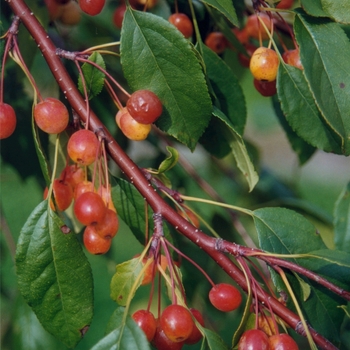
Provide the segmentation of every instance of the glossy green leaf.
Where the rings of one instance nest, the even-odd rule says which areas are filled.
[[[169,170],[177,164],[179,158],[179,154],[177,150],[175,148],[168,146],[166,148],[168,152],[168,157],[164,160],[161,163],[158,168],[158,173],[163,173]]]
[[[105,74],[93,65],[89,63],[84,63],[81,68],[83,72],[84,78],[87,94],[89,96],[89,100],[98,95],[101,91],[104,85]],[[94,52],[89,58],[89,60],[104,69],[106,68],[104,61],[100,53]],[[78,87],[83,96],[84,94],[84,88],[83,81],[81,76],[79,76],[78,83]]]
[[[116,309],[111,318],[107,327],[107,335],[98,342],[91,350],[150,350],[150,347],[145,335],[138,325],[134,322],[130,316],[124,316],[125,307],[120,307]]]
[[[219,119],[226,124],[225,134],[223,135],[227,140],[231,148],[232,153],[235,158],[238,167],[243,174],[246,179],[248,183],[249,191],[252,191],[259,179],[258,175],[255,170],[242,137],[239,133],[235,131],[234,127],[231,122],[221,111],[214,107],[213,115]]]
[[[327,152],[341,153],[341,149],[334,138],[334,136],[330,131],[316,105],[312,94],[302,71],[297,68],[284,64],[280,64],[277,80],[277,88],[282,110],[288,123],[296,134],[311,145]]]
[[[219,335],[215,332],[213,332],[213,331],[203,327],[200,327],[200,328],[204,333],[206,348],[204,349],[217,350],[228,350],[228,348],[227,346]]]
[[[134,259],[124,262],[116,266],[116,272],[112,278],[111,283],[111,298],[117,302],[120,306],[126,306],[128,299],[132,297],[138,288],[133,288],[136,281],[139,277],[137,287],[141,285],[142,279],[140,276],[142,268],[143,267],[138,258],[134,258]]]
[[[230,120],[231,124],[237,133],[243,135],[247,114],[245,98],[241,87],[237,78],[227,64],[215,53],[206,46],[204,44],[202,48],[204,61],[206,68],[206,72],[215,95],[216,99],[216,105],[226,116]]]
[[[326,248],[321,238],[317,233],[316,228],[307,220],[301,215],[291,210],[282,208],[264,208],[253,211],[253,215],[254,221],[258,234],[260,248],[273,253],[284,254],[289,254],[306,253],[312,250],[317,250]]]
[[[274,109],[282,127],[285,132],[289,142],[292,148],[297,155],[299,160],[299,164],[301,165],[307,162],[314,153],[316,149],[295,133],[292,128],[287,121],[285,116],[282,111],[281,106],[278,102],[276,97],[273,97],[273,103]],[[309,131],[305,133],[309,136]],[[281,98],[284,99],[285,95]]]
[[[111,191],[112,199],[118,214],[129,227],[139,242],[143,245],[145,244],[145,234],[147,229],[149,233],[153,232],[154,225],[153,220],[153,210],[148,205],[147,212],[148,220],[146,223],[146,202],[139,192],[135,188],[132,184],[122,179],[115,178],[116,185],[113,186]],[[163,232],[165,237],[171,242],[173,241],[167,226],[163,224]]]
[[[326,288],[322,287],[316,282],[309,280],[308,283],[311,287],[311,293],[310,298],[306,302],[302,304],[303,309],[310,321],[311,325],[332,342],[339,346],[339,332],[343,319],[343,312],[340,307],[345,301],[339,296],[331,292]],[[348,290],[350,283],[350,254],[342,251],[337,251],[326,249],[309,252],[310,257],[297,259],[296,262],[300,265],[310,270],[332,282],[343,289]],[[313,316],[317,313],[317,318]]]
[[[294,275],[297,280],[299,284],[302,297],[302,300],[305,301],[308,299],[311,293],[311,288],[309,284],[307,283],[300,277],[299,277],[295,272]]]
[[[129,227],[135,236],[141,244],[145,244],[146,220],[146,212],[145,214],[146,206],[145,208],[146,203],[141,194],[137,191],[133,185],[126,181],[122,179],[116,179],[117,185],[112,187],[112,200],[118,213],[118,214]],[[149,216],[151,217],[153,212],[149,208]]]
[[[309,14],[316,17],[327,17],[327,13],[325,12],[324,11],[322,7],[322,0],[301,0],[301,4],[304,10]]]
[[[350,181],[344,188],[341,193],[335,205],[334,218],[334,225],[335,235],[334,239],[335,241],[335,245],[337,249],[349,252],[350,250]]]
[[[320,237],[316,232],[316,228],[301,215],[288,209],[278,208],[266,208],[254,211],[254,220],[258,235],[260,247],[264,250],[272,253],[285,254],[297,254],[308,253],[311,251],[323,251],[327,250],[325,245]],[[288,274],[289,280],[298,299],[300,305],[308,321],[320,333],[333,342],[339,342],[339,330],[342,319],[339,315],[339,309],[340,299],[334,295],[330,294],[328,290],[311,281],[304,278],[300,275],[311,288],[310,296],[304,302],[305,292],[304,286],[291,274]],[[320,259],[290,259],[295,263],[299,264],[310,269],[315,270],[323,264]],[[287,291],[275,272],[272,276],[278,290]]]
[[[203,3],[215,9],[222,14],[235,26],[239,26],[239,24],[236,12],[234,7],[233,6],[232,1],[226,0],[201,0]]]
[[[218,158],[222,158],[226,156],[231,152],[231,148],[229,143],[227,139],[223,136],[227,127],[220,119],[216,118],[212,118],[207,128],[202,136],[199,141],[202,146],[212,155]]]
[[[301,0],[303,7],[307,13],[313,16],[320,17],[329,17],[336,21],[349,24],[350,22],[350,17],[349,4],[348,0]]]
[[[45,329],[69,347],[74,347],[81,339],[84,333],[89,327],[92,318],[93,308],[93,286],[90,266],[74,233],[64,234],[61,228],[64,224],[54,211],[48,210],[48,202],[44,201],[35,208],[22,229],[18,242],[16,253],[16,264],[19,288],[25,300],[32,308]]]
[[[132,90],[147,89],[157,94],[163,104],[163,113],[156,123],[159,128],[177,139],[186,145],[193,151],[199,138],[208,124],[211,117],[211,102],[202,68],[194,49],[178,30],[167,21],[150,13],[135,11],[128,8],[125,14],[121,36],[121,62],[125,76]]]
[[[350,93],[350,59],[350,43],[348,38],[344,32],[338,24],[325,19],[314,18],[300,12],[296,16],[294,25],[296,38],[300,46],[300,52],[301,58],[304,68],[305,75],[318,106],[327,124],[340,139],[339,145],[341,146],[342,152],[346,155],[350,155],[350,101],[348,97]],[[334,54],[339,48],[340,46],[343,53],[338,55]]]

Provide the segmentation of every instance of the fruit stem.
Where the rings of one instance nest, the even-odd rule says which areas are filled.
[[[253,214],[253,212],[251,210],[236,206],[228,204],[206,199],[199,198],[182,195],[180,195],[180,196],[182,200],[199,202],[204,203],[210,204],[226,208],[238,211],[245,214],[252,216]]]
[[[165,239],[167,244],[168,245],[179,255],[186,259],[187,260],[193,265],[202,273],[212,286],[213,288],[215,285],[215,284],[206,272],[194,261],[170,243],[170,242]]]
[[[94,46],[87,49],[81,52],[81,54],[91,54],[93,52],[98,50],[102,48],[102,49],[105,48],[109,47],[116,46],[120,45],[120,41],[116,41],[118,42],[114,42],[98,45]]]
[[[283,270],[275,265],[274,269],[278,272],[282,279],[291,297],[298,314],[301,320],[301,322],[303,326],[303,331],[306,332],[306,336],[308,340],[310,346],[312,350],[317,350],[317,348],[315,344],[307,326],[307,324],[304,317],[296,298],[294,293],[286,276]]]
[[[96,63],[94,62],[79,56],[75,57],[78,61],[90,64],[99,70],[105,75],[128,97],[130,97],[130,95],[107,71]]]

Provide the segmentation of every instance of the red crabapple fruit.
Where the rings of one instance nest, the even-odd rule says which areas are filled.
[[[161,327],[158,319],[157,325],[156,332],[154,337],[152,341],[152,345],[158,350],[181,350],[184,344],[183,342],[174,342],[169,339],[165,334],[163,329]]]
[[[299,49],[292,49],[294,50],[289,50],[284,52],[282,55],[284,62],[290,65],[300,69],[303,70],[303,66],[301,62],[300,57]]]
[[[89,225],[96,224],[102,222],[106,214],[107,209],[104,202],[101,197],[101,196],[94,192],[85,192],[78,197],[75,202],[74,207],[74,214],[78,221],[84,225]]]
[[[238,350],[270,350],[269,343],[269,339],[267,335],[262,331],[257,329],[251,329],[244,332],[241,337],[238,344]]]
[[[163,330],[165,334],[171,341],[176,342],[180,342],[184,341],[191,335],[194,325],[194,323],[190,311],[186,308],[180,305],[176,304],[172,304],[165,308],[162,313],[160,317],[160,325]]]
[[[83,235],[83,242],[85,247],[89,253],[96,255],[105,254],[109,250],[111,245],[112,239],[108,237],[106,238],[101,237],[96,231],[94,226],[88,225],[85,229]]]
[[[119,226],[119,221],[116,212],[110,209],[107,209],[104,218],[94,226],[95,228],[96,233],[98,233],[101,237],[106,238],[113,238],[117,233]]]
[[[168,19],[168,21],[174,25],[184,36],[185,38],[189,38],[192,37],[193,31],[193,26],[192,22],[188,16],[186,14],[182,13],[173,13]]]
[[[235,287],[229,284],[224,283],[220,283],[212,287],[209,293],[209,299],[213,306],[219,310],[225,312],[233,311],[239,307],[242,301],[242,297],[240,291]]]
[[[133,93],[128,100],[126,105],[128,110],[130,114],[138,123],[145,124],[150,124],[155,122],[159,118],[162,113],[162,104],[157,95],[151,91],[147,90],[138,90]]]
[[[91,16],[94,16],[99,14],[102,10],[105,4],[105,0],[79,0],[79,5],[82,11],[87,14]]]
[[[225,37],[223,33],[219,32],[212,32],[208,34],[208,35],[205,39],[205,44],[213,51],[218,54],[220,54],[224,52],[228,45],[227,39]]]
[[[69,120],[69,114],[67,109],[65,105],[60,101],[54,98],[47,98],[34,106],[34,119],[38,127],[43,131],[49,134],[56,134],[60,133],[65,130],[68,124]]]
[[[154,316],[150,311],[144,310],[139,310],[135,312],[134,312],[132,316],[132,317],[135,322],[142,330],[145,334],[148,341],[151,342],[153,339],[155,335],[157,326],[157,322]]]
[[[281,334],[276,334],[269,337],[270,350],[299,350],[299,348],[297,344],[292,337],[285,333],[279,333]]]
[[[16,127],[17,121],[16,115],[14,109],[8,104],[4,103],[0,103],[0,139],[4,139],[7,138],[12,135]]]
[[[248,36],[255,39],[259,39],[259,36],[261,36],[262,40],[268,39],[270,37],[269,36],[262,24],[260,23],[259,16],[267,28],[270,33],[272,28],[272,23],[271,18],[266,14],[260,13],[258,14],[253,14],[248,17],[245,27],[245,29],[247,32]]]
[[[71,135],[68,141],[67,147],[67,151],[70,158],[76,163],[80,165],[85,166],[92,164],[95,160],[98,154],[99,146],[99,142],[96,136],[91,130],[81,129]]]
[[[185,341],[186,344],[194,344],[198,342],[203,336],[196,325],[195,323],[191,334],[190,335]],[[190,311],[194,318],[197,320],[200,325],[204,327],[204,320],[202,314],[196,309],[191,308]]]
[[[269,97],[275,95],[277,92],[276,84],[276,80],[269,82],[270,81],[265,81],[254,79],[253,83],[255,88],[261,95],[265,97]]]

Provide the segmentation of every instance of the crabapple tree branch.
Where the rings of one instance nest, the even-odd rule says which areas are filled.
[[[196,228],[183,218],[169,205],[163,200],[135,163],[128,157],[93,111],[87,108],[87,104],[82,97],[57,54],[57,49],[42,26],[23,0],[12,0],[8,2],[14,13],[24,25],[34,39],[43,55],[53,75],[69,104],[82,121],[86,123],[89,117],[89,128],[105,141],[106,147],[110,156],[125,174],[148,203],[156,214],[164,219],[183,235],[193,242],[204,251],[234,280],[238,283],[243,290],[248,291],[247,282],[243,273],[232,261],[229,257],[223,253],[218,240],[208,236]],[[274,313],[300,334],[305,335],[305,331],[301,326],[300,318],[276,299],[264,291],[257,291],[258,301],[264,304],[269,303]],[[334,345],[311,328],[310,332],[316,344],[323,349],[337,349]],[[90,116],[86,115],[89,110]]]
[[[271,266],[277,266],[286,268],[310,279],[327,288],[334,293],[337,294],[346,300],[350,302],[350,292],[347,291],[335,285],[324,278],[305,268],[290,261],[285,260],[281,258],[275,257],[259,249],[254,248],[250,248],[239,245],[235,243],[220,240],[219,246],[221,251],[230,253],[234,256],[254,257],[264,261]]]

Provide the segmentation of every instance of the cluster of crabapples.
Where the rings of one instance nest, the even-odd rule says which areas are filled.
[[[71,26],[75,25],[79,23],[81,19],[81,10],[77,2],[73,0],[44,0],[49,16],[50,21],[55,21],[64,25]]]
[[[238,350],[298,350],[299,348],[297,344],[291,336],[286,333],[279,333],[268,336],[262,329],[257,328],[255,329],[250,329],[244,332],[241,337],[238,344]]]
[[[46,6],[48,11],[50,20],[53,21],[57,21],[65,25],[75,25],[79,23],[81,19],[81,14],[84,13],[91,16],[95,16],[101,13],[105,5],[106,1],[104,0],[81,0],[77,1],[73,0],[44,0]]]
[[[92,131],[85,129],[80,129],[72,134],[69,138],[67,146],[67,152],[69,157],[74,163],[65,167],[61,172],[59,177],[53,181],[52,186],[53,201],[50,197],[50,205],[53,210],[66,211],[74,200],[73,210],[75,217],[82,225],[86,226],[83,236],[83,241],[86,248],[91,254],[104,254],[110,249],[112,239],[116,234],[119,227],[119,223],[116,210],[111,199],[110,187],[107,182],[102,182],[96,191],[94,181],[87,181],[87,167],[95,162],[99,162],[101,158],[100,155],[101,144],[98,138]],[[69,120],[69,114],[65,105],[60,101],[54,98],[47,98],[35,105],[33,114],[37,126],[43,131],[49,134],[58,134],[66,130]],[[47,187],[44,192],[44,198],[46,199],[50,190]]]
[[[116,123],[125,136],[131,140],[136,141],[140,141],[146,139],[151,130],[152,124],[159,118],[162,113],[163,108],[161,102],[156,94],[149,90],[138,90],[131,95],[127,102],[126,106],[121,108],[116,115]]]
[[[149,309],[141,309],[136,311],[132,314],[132,318],[142,330],[150,343],[158,350],[176,350],[181,349],[186,344],[194,344],[200,341],[203,336],[198,326],[204,327],[205,323],[202,313],[198,310],[193,308],[189,308],[184,304],[175,302],[164,308],[159,314],[157,319]],[[209,299],[213,306],[219,310],[225,312],[229,312],[235,310],[241,305],[242,299],[241,293],[237,288],[230,284],[225,283],[213,284],[209,294]],[[154,281],[156,267],[164,271],[168,268],[171,269],[174,262],[168,263],[166,256],[160,254],[158,263],[153,260],[151,264],[148,264],[143,276],[141,285],[145,285]],[[142,259],[143,264],[147,264],[147,258]]]
[[[254,79],[254,86],[261,95],[266,97],[275,95],[277,91],[276,88],[276,80],[280,59],[276,51],[269,47],[264,47],[261,43],[265,40],[272,40],[274,25],[274,18],[271,13],[255,13],[247,17],[245,25],[242,29],[234,29],[233,32],[245,49],[247,53],[238,53],[238,59],[242,66],[249,67]],[[282,55],[283,62],[300,69],[303,69],[300,59],[299,49],[295,42],[295,48],[291,49],[285,49]],[[287,9],[291,7],[293,2],[281,1],[276,7],[280,9]],[[255,44],[259,42],[258,46]]]

